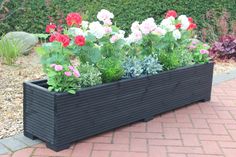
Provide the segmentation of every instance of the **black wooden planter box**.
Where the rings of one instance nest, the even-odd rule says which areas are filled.
[[[75,141],[81,140],[94,135],[131,123],[142,120],[146,121],[158,114],[173,110],[191,103],[199,101],[206,101],[210,100],[212,84],[213,66],[213,62],[208,64],[196,65],[161,73],[157,75],[142,77],[105,84],[94,87],[83,89],[79,91],[74,95],[66,93],[59,93],[49,92],[46,87],[46,80],[27,82],[24,83],[24,135],[32,139],[38,138],[46,142],[47,146],[53,150],[58,151],[67,148]]]

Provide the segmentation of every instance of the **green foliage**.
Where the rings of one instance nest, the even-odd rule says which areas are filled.
[[[133,77],[137,77],[141,75],[142,75],[143,71],[144,71],[143,69],[141,60],[136,57],[127,57],[124,62],[122,66],[123,66],[125,72],[125,76],[123,77],[128,78]]]
[[[112,58],[113,57],[109,58],[106,58],[100,61],[97,65],[98,69],[100,70],[102,74],[102,78],[103,82],[108,83],[106,82],[111,82],[116,81],[120,79],[121,79],[124,74],[124,70],[122,66],[122,62],[118,59],[116,58]]]
[[[166,53],[168,52],[161,52],[159,55],[159,59],[161,63],[162,63],[164,67],[163,67],[165,71],[168,70],[177,69],[175,68],[181,67],[181,65],[178,53],[174,52]]]
[[[162,72],[162,65],[160,65],[159,61],[155,58],[150,55],[148,56],[146,56],[142,59],[140,59],[134,56],[135,57],[127,57],[124,62],[123,65],[123,66],[125,73],[124,77],[127,78],[138,77],[138,76],[151,74],[151,75],[159,73],[161,70]]]
[[[50,43],[45,43],[41,46],[40,47],[36,47],[35,50],[39,55],[41,58],[41,62],[44,68],[44,71],[47,66],[47,65],[54,64],[70,64],[70,57],[71,53],[68,49],[64,49],[59,42],[54,42]]]
[[[79,67],[80,75],[81,73],[80,80],[81,81],[79,81],[82,88],[87,87],[94,86],[100,84],[102,84],[102,80],[100,70],[99,72],[98,68],[94,67],[94,65],[90,65],[89,63],[84,63],[86,64],[81,64]]]
[[[150,56],[145,57],[142,64],[144,70],[144,74],[149,74],[153,75],[154,74],[158,74],[161,70],[162,72],[162,65],[160,65],[159,61],[155,58],[150,55]]]
[[[16,40],[11,40],[7,38],[2,37],[0,41],[0,58],[2,58],[2,59],[5,64],[12,65],[20,54],[21,53],[21,49],[22,45],[21,42],[20,42]]]
[[[105,8],[105,9],[109,10],[115,14],[114,22],[122,28],[128,31],[130,26],[132,22],[136,21],[141,21],[149,17],[154,17],[158,21],[163,18],[164,14],[167,10],[174,9],[179,13],[188,15],[193,17],[198,25],[198,29],[205,27],[202,16],[210,9],[213,9],[217,11],[222,11],[225,7],[232,15],[236,15],[236,10],[235,8],[236,4],[235,0],[190,0],[168,0],[170,1],[162,0],[157,1],[155,0],[149,0],[148,3],[144,0],[79,0],[66,0],[68,1],[60,0],[53,0],[49,1],[43,0],[23,0],[19,1],[15,0],[11,0],[11,1],[5,4],[3,8],[5,9],[0,10],[0,14],[6,15],[5,16],[0,24],[0,34],[2,34],[14,30],[16,31],[21,30],[28,32],[35,33],[43,33],[45,30],[45,25],[49,23],[48,16],[51,16],[54,20],[55,23],[61,23],[57,20],[61,19],[65,19],[66,14],[70,12],[79,12],[84,14],[85,19],[94,20],[98,11]],[[236,16],[231,16],[231,19],[236,19]]]

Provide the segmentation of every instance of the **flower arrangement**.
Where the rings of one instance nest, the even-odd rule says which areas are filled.
[[[50,34],[49,41],[36,49],[41,57],[44,70],[48,77],[49,90],[57,92],[68,92],[74,94],[78,89],[97,85],[98,84],[136,77],[143,75],[151,75],[160,73],[162,71],[169,70],[184,66],[195,64],[200,64],[209,62],[208,52],[206,44],[200,42],[194,44],[194,30],[197,26],[194,22],[192,18],[185,15],[178,16],[175,10],[167,11],[165,18],[158,25],[153,18],[148,18],[141,22],[136,21],[132,23],[130,35],[126,33],[111,22],[114,16],[110,11],[103,9],[97,14],[98,21],[89,22],[84,20],[79,13],[71,13],[66,16],[66,26],[62,27],[52,23],[46,26],[46,32]]]

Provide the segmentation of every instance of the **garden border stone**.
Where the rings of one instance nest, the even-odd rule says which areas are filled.
[[[42,143],[42,141],[38,140],[32,140],[24,136],[22,132],[21,134],[15,135],[14,136],[2,139],[0,139],[0,155],[3,154],[11,153],[12,152],[21,149],[38,144]],[[236,69],[235,69],[228,72],[222,74],[218,74],[213,76],[213,85],[216,85],[221,83],[227,81],[234,79],[236,79]],[[8,146],[13,146],[14,142],[13,141],[17,141],[19,143],[21,143],[21,147],[18,147],[18,149],[11,150]],[[12,142],[13,143],[9,143],[9,141],[12,141]],[[6,140],[7,139],[9,140]]]

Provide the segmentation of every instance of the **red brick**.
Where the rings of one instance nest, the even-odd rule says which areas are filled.
[[[93,151],[91,157],[109,157],[110,153],[109,151]],[[79,157],[79,156],[78,155],[78,157]]]
[[[204,119],[194,119],[193,121],[192,119],[194,127],[197,128],[209,128],[209,127],[206,120]]]
[[[118,151],[128,151],[129,149],[129,145],[123,144],[94,144],[94,150],[104,150],[111,151],[109,150],[113,151],[111,150]]]
[[[211,106],[207,103],[200,103],[199,106],[202,112],[202,113],[209,114],[216,114],[216,113],[212,106]]]
[[[130,133],[129,132],[125,132],[115,131],[114,133],[114,137],[118,137],[117,138],[121,137],[126,138],[124,137],[129,138],[130,137]]]
[[[202,113],[200,107],[196,104],[194,104],[189,106],[188,105],[187,110],[189,114],[198,113]]]
[[[219,155],[215,156],[217,155],[209,155],[195,154],[188,154],[188,157],[225,157],[223,156]]]
[[[160,146],[149,146],[149,157],[168,157],[167,154],[167,152],[166,147]]]
[[[228,131],[233,139],[236,141],[236,130],[228,130]]]
[[[182,138],[184,146],[200,146],[199,140],[198,139],[196,135],[186,134],[182,134]]]
[[[201,141],[202,146],[205,153],[208,154],[222,154],[222,152],[218,145],[215,141]]]
[[[208,123],[212,123],[221,124],[234,124],[235,122],[235,120],[225,119],[208,119],[208,121],[207,119]]]
[[[173,128],[192,128],[192,126],[193,128],[192,123],[163,123],[163,127],[164,127],[168,128],[166,127]]]
[[[215,134],[224,135],[228,135],[228,133],[225,128],[224,125],[220,124],[210,124],[210,127],[214,135]]]
[[[161,133],[131,133],[131,137],[134,138],[145,138],[152,139],[155,138],[153,139],[158,138],[163,138],[163,137]]]
[[[12,156],[13,157],[30,157],[31,156],[33,151],[34,151],[34,148],[25,148],[27,149],[23,149],[15,152]]]
[[[217,111],[217,115],[218,115],[220,119],[233,119],[230,113],[228,112],[230,111]]]
[[[147,125],[147,132],[162,132],[162,124],[158,122],[152,121],[150,122],[148,122]]]
[[[146,152],[147,150],[147,140],[145,139],[131,139],[130,150],[130,151],[139,152]]]
[[[236,149],[223,149],[223,150],[225,157],[235,157],[236,153]]]
[[[176,119],[174,116],[174,118],[160,117],[156,119],[153,121],[158,122],[171,123],[176,123]]]
[[[112,152],[111,155],[111,157],[148,157],[147,153],[143,153],[133,152]]]
[[[58,152],[56,152],[50,149],[44,148],[38,148],[34,151],[33,155],[42,156],[57,156],[57,157],[61,156],[65,157],[63,156],[69,156],[72,152],[72,150],[70,149],[65,150]]]
[[[202,154],[203,152],[201,148],[202,147],[181,147],[177,146],[179,147],[173,146],[169,146],[167,147],[168,153],[182,153],[197,154]]]
[[[211,134],[211,133],[210,129],[199,129],[185,128],[180,128],[180,132],[183,134]]]
[[[146,132],[146,123],[138,123],[136,124],[132,124],[134,125],[124,127],[119,129],[119,131],[130,132]]]
[[[231,141],[231,137],[230,136],[220,135],[200,135],[198,136],[200,140],[213,141]]]
[[[236,130],[236,124],[225,124],[226,129]]]
[[[96,143],[111,143],[112,139],[112,137],[107,137],[109,136],[105,137],[107,136],[95,136],[97,137],[93,137],[88,139],[82,142]]]
[[[91,153],[93,144],[89,143],[78,143],[74,148],[73,152],[72,153],[72,157],[78,157],[80,154],[80,157],[89,157]]]
[[[230,142],[222,141],[217,142],[219,143],[220,147],[225,148],[235,148],[236,150],[236,142]]]
[[[193,118],[193,122],[195,118],[196,119],[209,119],[207,118],[214,119],[218,119],[218,116],[217,115],[205,114],[191,114],[190,117]]]
[[[164,146],[182,146],[183,145],[181,141],[182,140],[174,140],[162,139],[164,140],[160,139],[150,139],[149,141],[149,145],[153,145]]]
[[[130,138],[124,137],[114,137],[113,139],[113,143],[116,144],[129,144],[130,142]]]
[[[168,157],[188,157],[184,154],[177,154],[172,153],[168,154]]]
[[[176,116],[177,122],[184,123],[190,123],[191,121],[189,117],[189,115],[186,115],[182,114],[184,115],[177,114]]]
[[[167,139],[180,139],[180,133],[178,128],[164,128],[163,131],[163,137]]]

